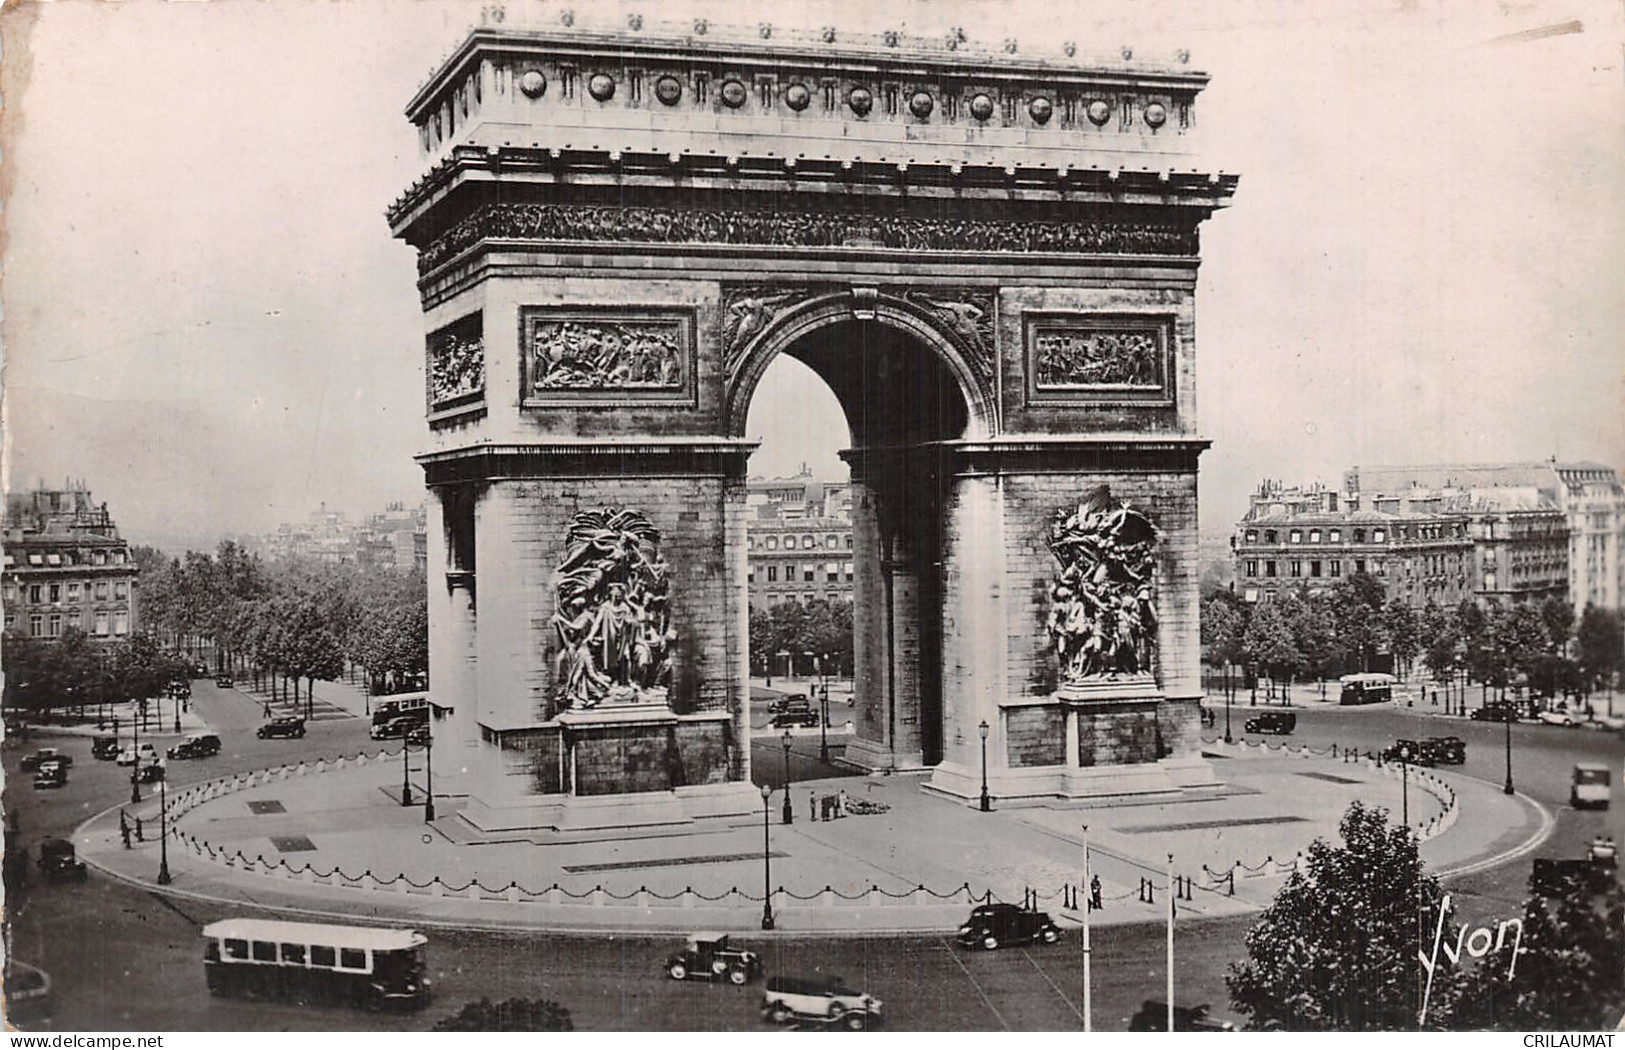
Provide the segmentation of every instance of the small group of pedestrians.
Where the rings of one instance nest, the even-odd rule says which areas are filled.
[[[849,811],[847,793],[843,788],[834,793],[820,796],[817,792],[809,792],[809,817],[815,822],[822,819],[827,821],[847,816]]]

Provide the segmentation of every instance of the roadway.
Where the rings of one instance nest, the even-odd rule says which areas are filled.
[[[199,927],[239,910],[160,896],[92,874],[86,883],[46,886],[35,877],[8,907],[12,951],[51,974],[57,1028],[76,1030],[422,1030],[470,1000],[518,995],[551,998],[570,1009],[579,1030],[762,1030],[759,989],[672,982],[661,973],[672,939],[619,935],[577,936],[437,930],[431,933],[430,966],[437,1001],[423,1014],[397,1015],[214,999],[204,991]],[[885,1000],[888,1028],[921,1031],[1076,1030],[1081,1024],[1082,960],[1076,935],[1053,947],[1008,948],[996,953],[968,952],[943,936],[825,939],[766,937],[746,942],[765,953],[768,973],[836,973]],[[1620,738],[1587,730],[1521,725],[1512,730],[1517,787],[1558,812],[1556,827],[1541,855],[1573,856],[1602,829],[1625,842],[1624,805],[1602,814],[1566,810],[1568,771],[1574,760],[1600,759],[1619,769]],[[261,722],[260,703],[202,680],[194,683],[194,702],[223,738],[224,750],[215,759],[169,763],[173,785],[293,759],[355,752],[368,743],[362,718],[316,720],[303,740],[256,740],[251,730]],[[89,757],[89,739],[34,734],[27,746],[62,746],[76,756],[70,784],[53,792],[36,792],[15,770],[24,747],[5,748],[7,812],[16,814],[29,852],[47,835],[67,835],[85,818],[128,795],[127,771]],[[1301,710],[1295,742],[1378,748],[1396,738],[1453,733],[1469,741],[1465,773],[1499,784],[1505,772],[1500,725],[1428,718],[1393,707],[1342,709]],[[1121,1031],[1144,998],[1161,998],[1165,980],[1163,927],[1144,925],[1097,929],[1093,969],[1095,1026]],[[1247,918],[1180,925],[1176,935],[1177,1000],[1210,1003],[1225,1015],[1224,971],[1241,953]],[[1501,912],[1520,901],[1529,863],[1523,861],[1450,881],[1455,892]],[[791,777],[823,776],[815,735],[797,737]],[[782,776],[782,749],[772,740],[756,747],[756,769]]]

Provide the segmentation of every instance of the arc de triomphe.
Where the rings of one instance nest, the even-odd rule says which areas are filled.
[[[1000,799],[1171,792],[1212,780],[1198,753],[1197,466],[1194,298],[1201,222],[1231,199],[1237,179],[1193,168],[1194,101],[1207,80],[1176,57],[1087,60],[1056,43],[1052,54],[976,53],[963,40],[726,32],[699,22],[678,32],[631,24],[615,32],[489,25],[473,30],[408,104],[428,170],[387,212],[395,234],[417,248],[426,342],[432,692],[450,712],[435,761],[470,798],[464,815],[482,830],[676,825],[761,809],[749,772],[745,481],[752,444],[743,433],[753,390],[778,354],[801,359],[836,393],[850,425],[856,573],[856,735],[846,760],[872,769],[930,769],[929,788],[974,802],[986,753],[988,788]]]

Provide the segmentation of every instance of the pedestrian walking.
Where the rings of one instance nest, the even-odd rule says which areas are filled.
[[[1091,877],[1090,888],[1090,893],[1089,908],[1093,910],[1099,910],[1103,907],[1102,894],[1102,886],[1097,874]]]
[[[144,842],[144,835],[142,818],[136,817],[134,822],[136,842]]]
[[[809,809],[810,819],[815,822],[818,820],[817,810],[817,796],[816,792],[809,792]]]
[[[843,817],[847,815],[847,796],[844,789],[840,789],[837,794],[837,800],[836,817]]]

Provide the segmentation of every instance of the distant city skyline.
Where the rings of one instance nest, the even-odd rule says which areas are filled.
[[[1353,463],[1589,459],[1625,467],[1625,307],[1617,288],[1625,230],[1625,104],[1618,5],[1327,1],[1306,15],[1254,0],[1208,9],[1155,0],[1121,5],[966,4],[770,3],[748,17],[874,33],[897,26],[927,36],[962,25],[976,47],[996,48],[1007,35],[1038,55],[1068,39],[1160,57],[1184,46],[1214,80],[1197,102],[1198,130],[1213,167],[1242,174],[1236,203],[1204,226],[1197,304],[1200,431],[1215,444],[1202,460],[1202,532],[1228,530],[1261,477],[1334,483]],[[412,250],[389,237],[381,209],[423,172],[413,131],[400,114],[418,78],[462,39],[480,11],[470,3],[289,5],[24,5],[6,10],[7,54],[33,57],[4,65],[9,188],[4,293],[6,486],[82,477],[133,541],[208,545],[221,534],[263,532],[324,502],[352,513],[421,496],[423,330]],[[750,473],[840,476],[845,424],[831,394],[791,361],[774,364],[753,403],[747,434],[764,440]],[[646,12],[651,23],[691,12],[725,26],[742,20],[737,7],[708,0],[674,8],[646,3],[590,5],[580,19],[625,26],[627,12]],[[514,3],[508,23],[557,24],[564,4]]]

